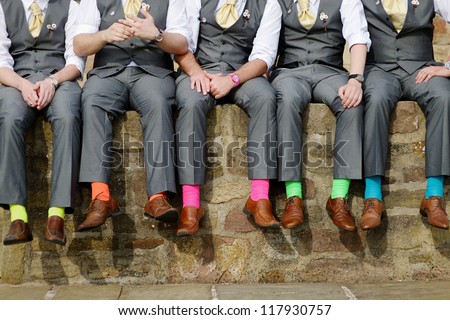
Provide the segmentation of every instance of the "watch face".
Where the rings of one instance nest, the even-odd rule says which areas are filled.
[[[445,68],[450,70],[450,61],[447,61],[444,66]]]
[[[156,33],[155,39],[158,43],[159,42],[163,40],[163,35],[160,31],[157,35]]]

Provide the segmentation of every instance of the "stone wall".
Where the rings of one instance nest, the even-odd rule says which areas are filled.
[[[307,218],[304,225],[294,230],[259,230],[241,211],[249,192],[244,152],[238,148],[246,142],[248,117],[238,107],[229,105],[219,106],[208,116],[208,140],[226,147],[219,149],[210,148],[207,184],[202,187],[202,204],[207,212],[199,234],[190,238],[176,238],[175,233],[176,224],[165,224],[143,217],[143,208],[146,202],[142,141],[137,113],[131,112],[115,124],[116,145],[121,165],[112,171],[112,193],[121,203],[120,211],[101,228],[84,233],[74,232],[75,226],[81,222],[90,199],[88,188],[81,188],[77,193],[77,210],[66,218],[67,245],[62,247],[46,242],[43,238],[43,230],[48,204],[51,169],[51,132],[48,124],[38,121],[27,137],[27,152],[30,224],[35,238],[32,243],[7,247],[0,245],[0,283],[17,284],[27,282],[60,284],[83,283],[282,283],[327,281],[350,282],[371,282],[391,280],[450,279],[450,232],[430,227],[419,215],[418,208],[425,189],[424,164],[424,146],[425,120],[418,106],[411,102],[400,102],[392,121],[388,170],[383,186],[387,211],[387,217],[380,228],[372,231],[352,233],[340,231],[333,225],[325,210],[325,203],[330,191],[332,175],[332,144],[335,120],[328,108],[319,104],[312,104],[307,112],[305,122],[305,141],[309,147],[305,156],[304,191]],[[445,61],[449,50],[449,26],[439,19],[436,23],[436,59]],[[361,215],[363,187],[361,181],[352,182],[350,204],[358,223]],[[285,197],[283,184],[274,182],[271,186],[271,196],[278,218],[282,217]],[[9,223],[9,212],[0,209],[0,239],[6,235]],[[180,206],[180,198],[175,198],[175,203]]]

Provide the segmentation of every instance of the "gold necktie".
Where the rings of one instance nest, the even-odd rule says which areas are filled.
[[[31,11],[31,16],[29,22],[29,29],[31,34],[35,39],[39,36],[44,20],[44,15],[43,17],[42,11],[37,2],[33,2],[30,7]]]
[[[239,15],[237,10],[236,5],[237,0],[227,0],[225,4],[217,11],[216,18],[217,23],[223,28],[226,29],[233,25],[238,19]]]
[[[312,14],[312,13],[309,9],[309,0],[299,0],[300,11],[302,11],[298,14],[298,18],[303,27],[309,30],[314,24],[316,20],[316,16]]]
[[[142,0],[127,0],[124,7],[124,14],[126,15],[128,14],[137,16],[142,3]]]
[[[383,6],[386,12],[389,16],[391,20],[397,31],[398,33],[402,30],[405,20],[407,12],[407,8],[405,4],[404,0],[383,0]]]

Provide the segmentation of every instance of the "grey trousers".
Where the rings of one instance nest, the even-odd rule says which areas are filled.
[[[172,111],[175,101],[175,81],[170,75],[162,79],[147,73],[137,67],[127,67],[120,73],[113,76],[103,78],[93,74],[84,85],[82,96],[83,136],[80,176],[80,182],[98,182],[109,183],[110,177],[110,169],[118,165],[125,165],[119,161],[123,158],[115,159],[113,148],[113,120],[128,110],[136,110],[140,117],[143,135],[144,156],[146,171],[146,187],[148,196],[165,191],[176,193],[175,173],[173,157],[173,130]]]
[[[44,109],[40,111],[27,105],[24,101],[21,92],[12,87],[0,86],[0,204],[14,204],[27,205],[26,171],[25,152],[25,133],[39,115],[44,115],[46,120],[50,122],[52,130],[52,170],[50,206],[74,208],[74,192],[78,178],[79,159],[80,155],[81,123],[80,100],[81,89],[76,82],[64,82],[59,86],[51,103]],[[45,78],[47,75],[37,73],[27,78],[34,83]]]
[[[220,103],[235,103],[245,111],[249,116],[247,152],[248,162],[248,179],[276,179],[276,111],[275,94],[273,89],[264,77],[259,77],[248,81],[232,90]],[[205,151],[207,114],[216,104],[216,100],[210,95],[205,96],[190,88],[190,78],[184,74],[177,79],[177,90],[176,97],[179,111],[179,115],[176,124],[177,161],[180,184],[203,184],[205,180]],[[228,74],[234,71],[227,64],[221,63],[204,68],[212,74],[219,73]],[[222,146],[225,151],[226,146]]]
[[[426,176],[450,175],[450,79],[442,77],[434,77],[426,83],[416,84],[415,79],[419,71],[409,74],[399,67],[388,72],[376,66],[367,66],[366,72],[365,88],[364,92],[365,104],[364,155],[364,176],[368,177],[377,175],[384,176],[387,156],[388,146],[389,122],[391,113],[400,99],[413,100],[418,102],[425,114],[426,120]]]
[[[336,118],[336,127],[334,147],[334,162],[333,172],[334,178],[361,179],[362,175],[362,146],[363,124],[363,105],[348,109],[344,109],[338,94],[339,88],[348,82],[348,73],[338,69],[322,65],[314,64],[290,69],[283,68],[275,70],[272,74],[272,85],[276,92],[277,99],[278,157],[278,180],[283,181],[300,181],[302,176],[303,146],[303,117],[305,109],[310,102],[320,102],[329,106]]]

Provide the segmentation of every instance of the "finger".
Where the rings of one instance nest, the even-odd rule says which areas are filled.
[[[202,90],[200,81],[198,80],[196,80],[195,84],[196,88],[196,91],[199,93],[201,93]]]
[[[141,19],[136,16],[137,15],[128,14],[127,13],[126,17],[134,22],[137,22]]]
[[[130,28],[134,25],[131,21],[123,19],[119,19],[118,22],[122,25]]]
[[[430,73],[431,74],[428,74],[425,78],[423,82],[428,82],[432,77],[433,79],[434,75]]]
[[[206,92],[209,93],[210,91],[210,82],[208,78],[206,81],[205,79],[205,84]]]
[[[140,11],[142,15],[146,18],[151,18],[152,16],[150,14],[150,8],[149,11],[147,11],[146,9],[141,8]]]
[[[338,94],[341,100],[345,99],[344,98],[344,94],[345,90],[344,87],[340,87],[338,91]]]

